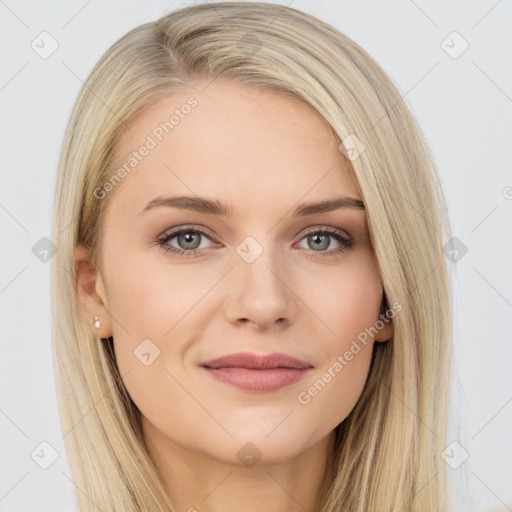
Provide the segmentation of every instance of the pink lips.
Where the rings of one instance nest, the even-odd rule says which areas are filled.
[[[236,353],[207,362],[200,365],[214,378],[220,381],[247,391],[268,392],[276,390],[300,381],[309,371],[313,366],[308,363],[284,354],[277,353],[261,356],[249,353]]]

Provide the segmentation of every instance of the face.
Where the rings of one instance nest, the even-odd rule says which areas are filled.
[[[361,200],[357,183],[326,122],[310,107],[290,97],[217,79],[202,92],[206,84],[164,98],[134,119],[117,146],[113,172],[122,167],[137,150],[137,161],[115,186],[104,186],[98,196],[109,203],[103,223],[100,269],[89,282],[96,292],[80,299],[86,317],[99,316],[101,329],[92,328],[96,336],[113,336],[117,363],[127,389],[141,413],[146,439],[159,438],[161,442],[239,466],[247,452],[270,464],[291,458],[326,438],[354,407],[366,382],[374,342],[390,339],[390,324],[353,350],[356,338],[378,320],[383,290],[370,244],[364,209],[347,206],[324,211],[312,208],[297,214],[299,206],[346,198]],[[242,353],[254,356],[282,355],[267,359],[267,369],[255,368],[262,360],[249,357],[202,366],[221,357]],[[161,127],[178,108],[172,129]],[[87,260],[87,252],[79,247],[76,262]],[[163,200],[182,196],[193,198],[172,203]],[[228,211],[210,210],[212,204],[221,205]],[[284,355],[300,361],[299,369]],[[198,198],[207,198],[211,203],[200,203]]]

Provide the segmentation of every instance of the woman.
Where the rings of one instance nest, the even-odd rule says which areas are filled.
[[[72,112],[61,157],[55,203],[54,238],[59,249],[53,264],[54,349],[62,423],[81,510],[314,511],[445,511],[447,506],[445,461],[451,321],[448,279],[442,245],[449,232],[444,199],[428,149],[413,118],[390,79],[360,47],[332,27],[295,9],[266,3],[228,2],[187,7],[131,30],[108,50],[89,76]]]

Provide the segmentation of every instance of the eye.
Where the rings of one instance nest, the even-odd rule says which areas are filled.
[[[301,240],[305,240],[307,247],[312,249],[312,251],[318,253],[316,256],[325,257],[336,255],[354,246],[357,242],[348,236],[341,230],[334,228],[327,227],[319,230],[309,231]],[[334,238],[339,246],[329,251],[324,251],[332,245],[331,240],[329,240]]]
[[[166,233],[157,239],[157,242],[165,252],[170,252],[174,254],[189,256],[193,256],[205,247],[201,247],[201,238],[210,238],[208,233],[201,229],[189,227],[183,227]],[[172,239],[176,239],[177,247],[168,244]]]

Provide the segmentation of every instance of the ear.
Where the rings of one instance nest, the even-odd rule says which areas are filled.
[[[393,335],[394,329],[392,319],[386,316],[386,301],[384,297],[383,299],[380,311],[379,318],[376,322],[376,328],[382,324],[384,324],[375,336],[375,341],[380,342],[389,341]]]
[[[89,249],[82,245],[78,245],[75,249],[75,264],[76,272],[75,291],[79,310],[82,317],[93,335],[103,339],[112,336],[112,323],[109,311],[107,297],[101,276],[94,267],[91,262],[91,255]],[[94,317],[98,318],[100,322],[100,328],[94,326]]]

